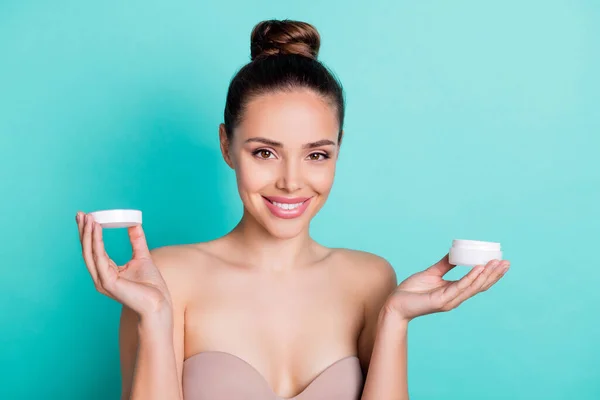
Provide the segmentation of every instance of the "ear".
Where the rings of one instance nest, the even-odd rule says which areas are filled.
[[[219,134],[220,146],[223,158],[227,164],[230,168],[234,168],[233,163],[231,159],[229,151],[230,149],[230,144],[225,127],[225,126],[222,122],[219,126]]]

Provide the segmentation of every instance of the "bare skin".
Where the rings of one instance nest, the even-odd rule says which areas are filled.
[[[328,249],[313,243],[310,257],[300,265],[285,271],[272,271],[245,264],[243,256],[229,237],[212,242],[158,250],[165,252],[179,252],[171,267],[177,275],[167,280],[171,292],[186,294],[184,298],[174,300],[178,310],[185,307],[184,345],[177,354],[178,365],[187,358],[203,351],[223,351],[237,356],[248,362],[266,379],[273,391],[283,398],[293,397],[302,391],[321,371],[334,362],[349,355],[358,355],[358,340],[364,325],[364,303],[370,287],[381,293],[381,304],[395,285],[395,275],[386,262],[373,255],[341,249]],[[378,278],[379,273],[389,279],[387,287],[376,288],[386,281]],[[368,353],[361,356],[365,372],[368,365]]]
[[[309,223],[324,204],[332,187],[340,146],[335,112],[329,103],[311,91],[301,89],[263,95],[251,101],[231,141],[220,126],[221,148],[225,162],[235,171],[245,214],[239,224],[228,234],[211,242],[165,247],[148,250],[142,227],[128,228],[135,256],[123,269],[113,264],[104,250],[101,226],[83,220],[83,213],[78,213],[78,223],[86,265],[98,290],[123,304],[120,333],[123,398],[182,398],[181,381],[184,360],[203,351],[222,351],[240,357],[255,368],[279,397],[289,398],[301,393],[317,375],[334,362],[351,355],[358,356],[365,376],[373,365],[370,358],[377,358],[376,376],[368,375],[363,399],[407,399],[405,335],[407,322],[420,315],[451,310],[468,298],[491,287],[507,270],[509,261],[475,268],[458,282],[445,281],[441,277],[452,267],[446,258],[398,285],[395,271],[385,259],[370,253],[325,247],[315,242],[309,234]],[[266,205],[264,196],[310,197],[309,206],[301,216],[289,219],[277,218]],[[157,375],[161,377],[160,387],[154,387]]]

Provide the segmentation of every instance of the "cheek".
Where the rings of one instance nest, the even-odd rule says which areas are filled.
[[[334,179],[335,171],[335,164],[331,162],[331,165],[322,166],[311,171],[310,172],[310,178],[311,186],[319,193],[324,195],[328,194],[332,187]]]
[[[238,164],[236,170],[238,185],[241,191],[246,192],[254,192],[272,183],[275,178],[273,169],[269,168],[265,165],[261,165],[260,161],[244,158]]]

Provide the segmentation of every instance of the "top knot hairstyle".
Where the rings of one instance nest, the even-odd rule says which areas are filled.
[[[253,29],[251,36],[251,59],[254,60],[261,57],[279,54],[296,54],[316,60],[317,58],[320,46],[320,36],[316,29],[308,23],[296,21],[279,21],[271,20],[258,23]]]
[[[289,20],[266,20],[255,25],[251,34],[251,61],[240,69],[231,81],[228,90],[224,115],[224,124],[228,139],[232,139],[234,128],[240,123],[245,107],[253,98],[265,93],[303,88],[308,88],[319,94],[334,107],[339,121],[338,144],[340,143],[342,134],[345,108],[342,86],[329,70],[317,59],[320,46],[320,36],[315,27],[305,22]]]

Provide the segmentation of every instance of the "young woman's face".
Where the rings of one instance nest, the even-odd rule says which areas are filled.
[[[221,127],[221,142],[226,160],[235,169],[239,193],[246,209],[257,221],[275,237],[284,238],[294,237],[307,228],[311,219],[324,204],[332,188],[339,149],[338,138],[339,125],[334,107],[311,90],[299,89],[291,92],[276,92],[259,96],[249,102],[239,125],[235,130],[231,143],[227,144],[223,127]]]

